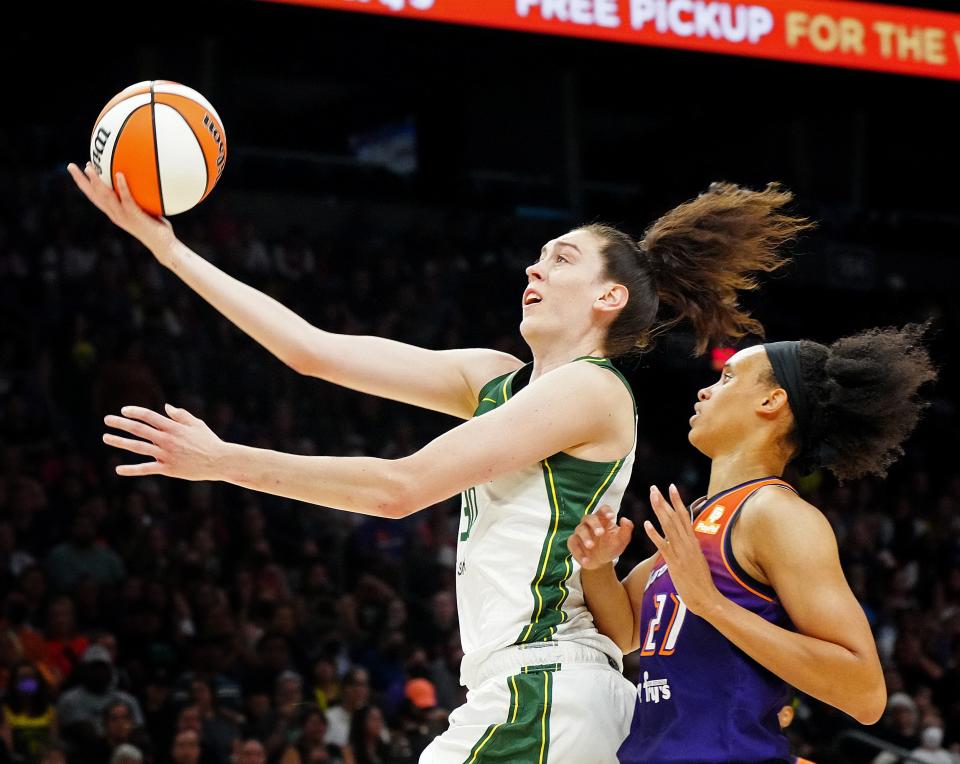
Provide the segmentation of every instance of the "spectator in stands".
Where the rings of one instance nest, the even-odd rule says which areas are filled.
[[[312,692],[312,699],[321,710],[325,711],[340,700],[341,684],[336,674],[336,669],[333,661],[328,656],[322,656],[313,661],[312,674],[313,685]]]
[[[46,636],[46,658],[55,673],[55,680],[58,685],[68,679],[86,651],[90,643],[89,639],[77,632],[74,602],[68,596],[60,596],[51,602],[48,610]]]
[[[169,678],[167,672],[162,669],[155,669],[145,680],[142,694],[143,700],[143,709],[147,737],[156,744],[167,741],[172,739],[176,723],[176,712],[171,697],[171,690]]]
[[[145,741],[142,735],[136,740],[134,739],[135,727],[132,708],[124,701],[118,699],[110,702],[103,711],[102,725],[103,733],[100,739],[102,744],[98,747],[102,753],[94,758],[98,761],[104,761],[111,757],[119,747],[138,742],[142,745]]]
[[[57,717],[50,695],[50,687],[31,663],[21,663],[14,671],[2,708],[2,725],[3,737],[9,741],[12,754],[28,762],[36,761],[44,750],[58,737]]]
[[[234,758],[236,764],[267,764],[267,754],[264,746],[258,739],[247,739],[249,740],[239,742],[237,752]]]
[[[354,712],[351,722],[349,741],[343,750],[344,764],[391,764],[395,758],[391,755],[390,745],[383,739],[386,728],[383,712],[378,707],[371,705],[366,705]]]
[[[171,764],[200,764],[201,758],[201,752],[200,737],[197,731],[193,729],[184,729],[177,732],[173,740],[171,748]]]
[[[273,758],[281,753],[295,737],[297,716],[303,703],[303,684],[302,677],[295,672],[288,670],[281,673],[276,680],[275,687],[271,728],[271,732],[265,743],[266,750],[269,757]]]
[[[242,738],[236,715],[221,710],[216,704],[210,684],[206,680],[197,678],[193,682],[191,697],[192,703],[188,708],[195,709],[201,720],[201,744],[204,751],[210,753],[213,761],[219,764],[230,764],[235,742]]]
[[[279,764],[331,764],[340,758],[339,750],[325,742],[327,723],[325,715],[319,707],[313,705],[309,705],[300,711],[298,721],[298,727],[291,743],[287,746],[279,760]]]
[[[34,558],[24,549],[18,548],[15,530],[10,522],[3,520],[0,524],[0,582],[5,588],[9,588],[13,581],[27,568],[34,564]]]
[[[56,709],[62,735],[66,741],[76,748],[90,750],[101,736],[103,713],[114,702],[124,703],[131,713],[133,726],[143,726],[143,716],[138,702],[132,695],[116,688],[114,668],[108,651],[102,645],[91,645],[85,652],[78,670],[80,684],[61,695]]]
[[[143,754],[139,749],[132,745],[124,743],[118,746],[114,751],[110,759],[110,764],[143,764],[144,758]]]
[[[54,547],[46,559],[46,565],[52,584],[58,592],[72,592],[83,576],[91,576],[98,585],[118,585],[124,578],[124,566],[118,555],[111,549],[97,542],[96,528],[93,519],[87,514],[80,513],[73,520],[70,540]]]
[[[48,747],[42,752],[37,764],[68,764],[65,750],[61,747],[57,745],[53,745]]]
[[[921,734],[921,745],[912,751],[912,756],[926,764],[956,764],[956,758],[942,747],[943,737],[943,730],[939,727],[927,727]]]
[[[889,695],[886,712],[882,720],[878,735],[887,741],[907,750],[913,749],[920,743],[918,710],[915,702],[907,693],[900,692]]]
[[[368,704],[370,695],[369,678],[368,672],[362,668],[352,668],[345,677],[343,683],[341,703],[330,708],[327,712],[327,719],[328,727],[326,735],[326,743],[343,748],[350,742],[351,725],[355,712]]]

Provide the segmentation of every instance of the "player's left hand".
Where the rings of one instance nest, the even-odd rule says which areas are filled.
[[[722,596],[714,584],[708,564],[694,533],[689,513],[675,486],[671,484],[669,504],[656,485],[650,488],[650,500],[663,532],[662,537],[650,521],[644,521],[644,529],[666,562],[670,575],[679,596],[691,612],[705,618],[711,607]]]
[[[219,463],[224,455],[225,444],[205,423],[185,410],[165,404],[166,416],[140,406],[126,406],[121,409],[122,416],[108,415],[103,421],[108,427],[123,431],[143,440],[138,440],[107,433],[103,435],[103,443],[137,454],[152,457],[154,461],[135,464],[120,465],[115,469],[118,475],[131,477],[151,475],[161,475],[194,481],[219,479]]]

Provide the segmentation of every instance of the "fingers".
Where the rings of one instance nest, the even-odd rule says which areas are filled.
[[[158,413],[146,408],[137,406],[126,406],[121,409],[121,413],[127,418],[139,420],[161,431],[169,431],[171,428],[171,420]]]
[[[103,442],[108,445],[138,454],[146,456],[150,456],[156,459],[161,452],[159,448],[153,444],[145,441],[129,439],[108,433],[103,435]]]
[[[672,512],[669,506],[664,500],[662,495],[656,486],[651,486],[650,491],[650,500],[651,506],[660,524],[660,526],[665,536],[670,536],[671,516]]]
[[[81,191],[96,207],[109,216],[112,221],[116,222],[116,216],[120,211],[119,201],[115,194],[101,180],[92,164],[88,162],[82,171],[76,164],[71,163],[68,167],[68,171],[76,184]]]
[[[595,545],[593,538],[594,534],[593,529],[584,523],[580,523],[571,536],[571,538],[577,538],[585,549],[592,549]]]
[[[68,163],[67,170],[76,184],[82,189],[88,181],[86,177],[80,169],[75,163]]]
[[[650,521],[644,521],[644,530],[646,531],[647,535],[654,544],[659,552],[666,558],[667,552],[669,546],[665,538],[658,533]]]
[[[669,494],[672,506],[680,517],[687,521],[691,520],[690,512],[685,505],[675,484],[671,483],[669,487]]]
[[[577,534],[572,534],[568,540],[568,549],[576,561],[582,565],[589,559],[585,548],[581,539]]]
[[[620,518],[620,527],[624,533],[631,537],[635,527],[633,521],[626,517]]]
[[[133,197],[124,175],[118,172],[116,174],[114,184],[116,188],[121,207],[126,213],[137,216],[148,216]]]
[[[86,197],[93,203],[99,207],[100,206],[98,200],[93,192],[94,188],[89,177],[74,163],[70,163],[67,168],[69,173],[77,186]]]
[[[601,518],[595,515],[587,515],[583,518],[582,523],[590,528],[594,536],[602,536],[606,532],[605,529],[604,524]]]
[[[131,203],[135,204],[123,173],[117,172],[115,178],[115,183],[120,200],[123,204]]]
[[[152,475],[162,475],[166,474],[162,464],[155,462],[147,462],[139,464],[125,465],[118,465],[116,468],[116,473],[121,476],[128,477],[136,477]]]
[[[166,402],[165,406],[165,410],[168,416],[175,421],[182,424],[188,424],[200,421],[185,409],[177,408]]]
[[[608,531],[611,531],[615,529],[617,525],[617,512],[608,505],[602,505],[596,513],[600,518],[604,528]]]
[[[155,443],[161,435],[161,432],[141,422],[113,415],[109,415],[104,418],[105,425],[111,428],[121,430],[135,436],[149,441]]]

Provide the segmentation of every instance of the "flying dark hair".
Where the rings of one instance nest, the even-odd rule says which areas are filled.
[[[763,335],[763,326],[738,304],[738,293],[758,288],[757,274],[777,270],[789,261],[777,249],[813,223],[783,210],[794,196],[777,184],[770,184],[762,191],[754,191],[728,183],[713,183],[705,193],[671,210],[652,224],[639,242],[615,227],[601,224],[587,225],[583,228],[606,241],[601,253],[606,263],[606,275],[627,287],[630,296],[626,304],[609,328],[604,352],[614,357],[650,347],[653,337],[686,320],[694,328],[697,354],[702,354],[711,343],[752,334]],[[668,313],[658,318],[663,305]]]
[[[793,459],[804,472],[817,467],[828,468],[840,481],[871,475],[882,476],[903,452],[902,445],[912,432],[928,403],[919,396],[921,385],[937,380],[937,373],[923,340],[929,324],[912,324],[901,328],[878,328],[840,339],[828,346],[805,340],[799,342],[800,378],[815,413],[806,433],[799,432],[796,423],[787,438],[795,450]],[[776,376],[771,373],[770,383],[777,384]]]

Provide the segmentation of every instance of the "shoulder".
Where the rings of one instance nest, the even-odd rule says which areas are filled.
[[[598,364],[585,359],[579,359],[557,368],[545,374],[537,381],[537,385],[545,385],[571,387],[580,390],[588,390],[596,394],[603,394],[608,393],[616,395],[629,394],[629,390],[619,374],[607,364]]]
[[[836,554],[837,543],[832,527],[824,514],[793,491],[773,486],[765,486],[757,491],[744,505],[741,514],[739,531],[743,534],[742,538],[749,546],[755,558],[761,561],[777,558],[797,559],[801,558],[818,559],[825,553],[831,555]]]
[[[528,400],[535,400],[550,405],[555,411],[559,407],[577,417],[599,417],[623,420],[626,412],[633,410],[632,393],[620,378],[608,368],[584,361],[575,361],[552,370],[544,374],[519,393],[516,398],[523,396]],[[630,416],[629,421],[632,429],[633,420]]]

